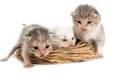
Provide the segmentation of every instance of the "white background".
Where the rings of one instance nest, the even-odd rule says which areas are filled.
[[[0,58],[2,58],[6,56],[16,41],[23,26],[20,24],[24,23],[27,24],[37,23],[45,26],[50,28],[56,26],[72,26],[72,19],[70,13],[80,4],[88,4],[92,5],[96,7],[100,13],[102,18],[101,22],[102,22],[105,28],[106,37],[106,41],[103,53],[104,57],[105,58],[85,62],[79,63],[68,64],[50,65],[37,65],[32,68],[28,69],[23,68],[23,66],[21,62],[20,62],[16,59],[12,57],[6,62],[0,62],[0,76],[49,76],[120,76],[120,4],[119,0],[0,0]]]

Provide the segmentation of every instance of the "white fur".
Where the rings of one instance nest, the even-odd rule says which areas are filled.
[[[94,28],[90,31],[83,34],[82,35],[83,39],[86,41],[90,40],[88,39],[92,39],[96,40],[96,38],[101,31],[101,24],[98,24],[97,27]]]
[[[52,33],[51,37],[52,35],[52,40],[55,41],[55,45],[59,45],[56,47],[69,47],[66,45],[68,44],[64,42],[61,40],[66,38],[71,41],[75,44],[76,40],[75,37],[73,41],[72,38],[73,36],[74,38],[74,33],[72,27],[65,27],[57,26],[57,27],[50,29],[51,34]]]
[[[97,27],[93,28],[92,30],[88,32],[82,33],[82,37],[81,35],[82,39],[83,39],[87,42],[89,42],[90,39],[92,39],[96,41],[97,42],[97,46],[98,46],[97,50],[102,52],[103,44],[104,46],[105,37],[104,30],[100,28],[103,28],[102,24],[98,24]]]

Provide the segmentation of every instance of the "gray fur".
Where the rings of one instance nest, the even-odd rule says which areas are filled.
[[[22,30],[19,38],[18,41],[10,52],[8,56],[6,58],[2,59],[1,60],[1,61],[5,61],[9,59],[9,58],[18,48],[22,47],[22,56],[24,60],[24,67],[27,67],[28,68],[32,66],[31,61],[30,63],[29,55],[30,53],[34,53],[38,58],[40,53],[41,55],[42,53],[42,57],[43,55],[46,56],[52,49],[52,45],[48,30],[45,28],[37,24],[34,24],[27,26],[24,24],[24,28]],[[38,48],[39,49],[34,49],[34,46],[37,46]],[[49,45],[49,48],[45,48],[46,45]]]
[[[99,13],[93,6],[89,5],[80,5],[75,9],[76,10],[72,12],[73,24],[74,24],[73,28],[75,35],[77,38],[79,37],[83,39],[85,41],[91,44],[96,51],[101,51],[104,45],[105,37],[104,30],[103,26],[100,21],[101,19],[101,17]],[[84,27],[84,31],[83,29]]]

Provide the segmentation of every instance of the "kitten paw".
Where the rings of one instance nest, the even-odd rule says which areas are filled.
[[[24,64],[25,69],[26,68],[30,68],[34,66],[30,63],[26,63],[28,64]]]
[[[3,62],[7,61],[6,57],[5,59],[0,59],[1,62]]]

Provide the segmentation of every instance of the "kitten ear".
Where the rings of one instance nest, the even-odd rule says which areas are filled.
[[[25,24],[21,24],[25,27],[23,28],[27,28],[27,25]]]
[[[97,14],[100,15],[98,11],[96,11],[98,10],[95,11],[93,12]]]
[[[71,14],[72,17],[76,15],[75,11],[74,13],[73,11]]]
[[[22,24],[25,28],[27,25],[23,23],[24,24]]]
[[[29,33],[23,38],[29,41],[33,38],[32,37],[31,33]]]
[[[49,34],[51,38],[55,38],[55,33],[53,32],[49,32]]]
[[[98,17],[99,20],[101,20],[101,17],[98,11],[96,11],[98,10],[94,11],[94,15],[97,17]]]

